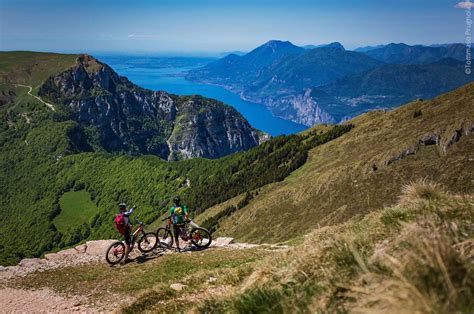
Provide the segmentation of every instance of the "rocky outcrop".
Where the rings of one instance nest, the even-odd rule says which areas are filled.
[[[383,166],[387,166],[393,163],[401,160],[408,156],[416,154],[420,148],[420,146],[424,146],[437,145],[443,153],[446,153],[450,146],[458,142],[462,137],[467,135],[474,134],[474,125],[464,125],[450,133],[443,132],[439,131],[437,132],[429,133],[423,136],[418,140],[417,144],[410,146],[406,148],[397,154],[388,159],[383,162]],[[371,167],[373,171],[377,171],[378,167],[375,163]]]
[[[266,138],[264,134],[253,129],[245,119],[236,119],[235,110],[227,105],[212,103],[202,97],[194,97],[185,101],[180,105],[179,112],[180,123],[174,129],[168,140],[169,146],[171,153],[167,160],[174,160],[191,158],[195,156],[205,156],[214,158],[244,150],[247,150],[257,145]]]
[[[320,107],[315,99],[311,95],[311,89],[307,89],[303,94],[287,96],[273,100],[273,99],[268,100],[266,104],[275,116],[290,120],[294,122],[309,126],[320,124],[329,124],[339,122],[334,119],[334,117]]]
[[[40,88],[39,95],[57,104],[62,104],[71,109],[73,118],[89,130],[90,141],[95,146],[110,152],[124,152],[134,154],[153,154],[169,160],[198,157],[217,158],[230,153],[246,150],[259,144],[264,135],[251,127],[247,121],[234,109],[217,101],[197,96],[181,97],[161,91],[156,92],[138,87],[125,78],[118,75],[110,67],[87,55],[78,57],[74,66],[59,74],[49,78]]]

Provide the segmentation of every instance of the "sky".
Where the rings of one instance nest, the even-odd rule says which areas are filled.
[[[339,41],[349,50],[361,46],[401,42],[409,44],[423,44],[465,42],[466,14],[464,9],[455,7],[459,1],[443,0],[266,0],[80,0],[0,0],[0,50],[21,50],[98,53],[149,53],[183,55],[203,55],[229,51],[248,51],[271,39],[288,40],[297,45],[320,44]]]

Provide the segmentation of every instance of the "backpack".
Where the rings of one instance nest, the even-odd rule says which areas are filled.
[[[172,217],[174,225],[175,224],[183,224],[184,220],[184,209],[180,206],[178,206],[174,208],[174,211]]]
[[[124,235],[126,231],[127,228],[124,217],[125,219],[124,213],[120,214],[117,214],[115,219],[114,222],[116,228],[121,235]]]

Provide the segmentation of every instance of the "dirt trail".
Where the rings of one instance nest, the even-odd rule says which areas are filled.
[[[93,308],[87,305],[87,298],[78,296],[67,297],[58,294],[46,288],[38,290],[27,290],[9,287],[6,287],[11,280],[16,278],[23,277],[36,272],[73,266],[97,263],[105,263],[105,252],[111,243],[117,240],[94,240],[72,248],[55,253],[46,254],[44,259],[35,258],[24,259],[16,266],[12,266],[6,267],[0,266],[0,313],[27,313],[36,312],[47,313],[72,312],[91,313],[104,312],[104,309]],[[270,250],[285,250],[289,248],[284,245],[234,243],[233,238],[219,237],[213,241],[211,248],[224,248],[232,250],[246,249],[258,247]],[[176,254],[173,250],[155,249],[151,255]],[[140,258],[141,254],[136,250],[131,253],[131,258]],[[192,254],[194,250],[190,249],[182,252]]]
[[[52,104],[48,103],[43,100],[38,96],[34,95],[31,93],[33,89],[31,86],[19,84],[15,84],[16,86],[25,87],[29,88],[28,95],[32,97],[33,97],[39,101],[44,104],[53,111],[57,111],[56,110]]]
[[[32,290],[25,290],[9,288],[2,288],[0,291],[0,313],[68,313],[72,312],[89,313],[94,313],[99,312],[82,304],[83,300],[75,296],[71,298],[62,297],[48,289]]]

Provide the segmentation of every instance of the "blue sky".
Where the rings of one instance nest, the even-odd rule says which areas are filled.
[[[111,1],[87,0],[74,1],[66,0],[0,0],[0,50],[29,50],[71,52],[108,52],[186,54],[204,54],[216,52],[239,50],[249,50],[271,39],[289,40],[296,44],[316,44],[340,41],[348,48],[392,42],[419,43],[423,44],[457,42],[464,42],[465,20],[465,11],[453,7],[459,1],[441,0],[342,0],[337,1],[309,0],[290,0],[286,1],[268,0],[148,0],[115,0]]]

